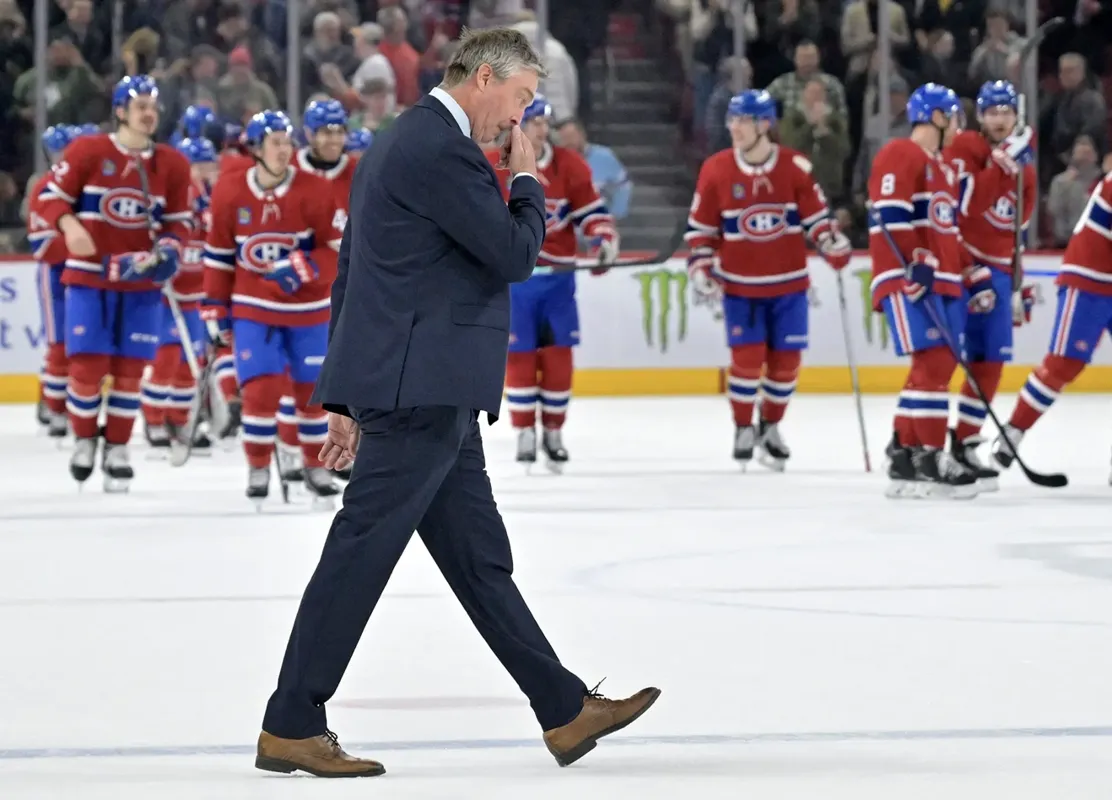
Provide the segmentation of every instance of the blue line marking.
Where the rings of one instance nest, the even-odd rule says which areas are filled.
[[[786,743],[909,742],[922,741],[989,740],[1011,740],[1065,738],[1112,738],[1112,725],[1100,726],[867,731],[681,735],[664,735],[607,739],[606,744],[637,747],[652,746],[699,746]],[[196,745],[192,746],[144,746],[109,748],[50,748],[0,749],[0,761],[47,759],[226,756],[248,756],[255,753],[255,745]],[[541,737],[524,739],[490,739],[362,742],[343,742],[348,751],[369,753],[408,751],[541,749]]]

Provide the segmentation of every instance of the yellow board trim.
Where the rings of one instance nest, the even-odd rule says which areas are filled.
[[[726,382],[724,370],[712,368],[648,368],[644,369],[582,369],[575,371],[574,392],[579,396],[667,396],[724,394]],[[851,389],[848,369],[843,366],[805,366],[801,371],[797,390],[802,393],[849,393]],[[903,366],[861,366],[859,370],[862,391],[871,394],[894,394],[901,390],[907,375],[907,368]],[[0,375],[0,403],[32,403],[37,401],[39,389],[38,375]],[[1069,388],[1070,392],[1112,393],[1112,365],[1094,365],[1087,367]],[[1018,392],[1033,368],[1026,365],[1005,365],[1000,390],[1006,392]],[[951,382],[951,389],[955,392],[961,388],[962,377],[959,371]]]

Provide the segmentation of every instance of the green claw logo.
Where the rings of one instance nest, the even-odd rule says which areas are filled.
[[[675,339],[681,342],[686,338],[688,322],[688,294],[687,290],[689,279],[685,269],[674,270],[663,267],[656,269],[640,272],[632,276],[639,283],[643,316],[642,325],[647,346],[658,349],[662,353],[667,352],[672,334],[672,314],[675,309],[676,321]]]
[[[871,269],[863,269],[852,274],[858,279],[862,304],[863,326],[866,342],[874,344],[874,335],[878,338],[877,344],[881,350],[887,349],[889,334],[887,322],[882,312],[873,312],[872,306],[871,283],[872,279]],[[874,333],[874,324],[877,329]]]

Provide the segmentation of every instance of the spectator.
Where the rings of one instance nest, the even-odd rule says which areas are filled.
[[[978,87],[987,82],[1007,79],[1008,71],[1007,67],[1008,59],[1013,53],[1018,54],[1026,40],[1012,30],[1008,14],[1005,10],[997,8],[989,11],[986,20],[986,32],[984,40],[973,53],[968,74],[972,85]]]
[[[217,17],[217,3],[212,0],[178,0],[167,7],[162,18],[165,52],[171,62],[188,56],[196,46],[203,44],[212,44],[219,21]]]
[[[102,98],[103,88],[101,81],[85,61],[80,51],[68,34],[58,34],[50,43],[47,55],[48,70],[45,94],[48,125],[79,124],[102,118],[106,111]],[[36,75],[38,67],[32,67],[17,78],[13,93],[18,115],[27,125],[28,131],[34,120]]]
[[[284,63],[280,61],[277,48],[265,35],[251,25],[246,9],[239,0],[222,0],[217,13],[218,23],[211,43],[222,52],[228,53],[241,47],[246,49],[250,57],[250,67],[255,77],[270,87],[283,87]],[[274,96],[274,89],[269,93]]]
[[[714,153],[732,146],[730,133],[726,127],[726,117],[730,99],[752,85],[753,71],[748,59],[734,56],[723,60],[719,67],[718,83],[712,93],[707,105],[706,119],[701,121],[705,127],[704,131],[708,153]]]
[[[877,40],[878,0],[853,0],[846,5],[842,18],[841,39],[843,54],[848,60],[847,81],[853,76],[865,73],[868,68],[871,54],[875,51]],[[889,6],[890,40],[895,55],[907,47],[911,40],[907,17],[903,7],[895,0],[887,0]]]
[[[393,110],[395,105],[393,85],[380,78],[375,78],[362,83],[359,92],[361,104],[359,108],[349,119],[349,127],[352,130],[366,129],[375,134],[389,127],[397,116]]]
[[[523,0],[471,0],[468,21],[469,27],[481,29],[509,25],[520,18],[521,13],[527,10]]]
[[[213,109],[218,107],[218,84],[221,68],[222,56],[216,49],[208,45],[199,45],[194,48],[190,59],[181,59],[172,65],[165,79],[160,82],[160,98],[164,109],[160,125],[161,138],[168,138],[186,108],[191,105],[203,105]]]
[[[239,46],[230,53],[228,59],[228,74],[221,78],[218,84],[218,114],[224,118],[243,125],[253,115],[261,110],[280,107],[273,89],[254,74],[251,54],[245,46]]]
[[[556,128],[556,139],[559,145],[574,150],[582,155],[590,167],[594,185],[606,204],[612,215],[617,219],[625,218],[628,214],[632,183],[625,168],[614,152],[606,146],[590,143],[587,139],[583,124],[576,117],[559,121]]]
[[[1059,59],[1059,75],[1060,91],[1051,96],[1049,106],[1043,114],[1042,129],[1049,130],[1048,145],[1054,157],[1048,164],[1047,177],[1059,171],[1062,164],[1068,163],[1072,157],[1073,145],[1079,136],[1088,135],[1100,152],[1106,150],[1106,108],[1104,98],[1100,92],[1088,85],[1084,59],[1078,53],[1065,53]]]
[[[550,34],[545,37],[542,56],[549,76],[543,81],[539,90],[544,94],[552,108],[555,119],[562,119],[574,116],[578,107],[578,94],[579,90],[577,69],[575,64],[562,44]],[[519,20],[510,26],[525,35],[535,49],[539,49],[539,31],[535,16],[532,12],[522,12]]]
[[[408,26],[406,11],[398,6],[390,6],[379,10],[377,20],[384,32],[384,37],[379,45],[379,49],[389,62],[394,72],[397,102],[404,107],[412,106],[420,97],[419,91],[420,55],[407,40],[406,34]]]
[[[906,106],[909,96],[908,82],[898,74],[892,74],[889,89],[891,116],[889,120],[882,120],[877,112],[869,115],[865,124],[863,137],[854,166],[851,187],[855,201],[859,206],[864,204],[867,191],[867,183],[871,170],[871,165],[880,149],[891,139],[910,136],[911,126],[907,119]]]
[[[575,66],[578,92],[578,109],[574,111],[580,119],[589,120],[592,112],[591,86],[589,64],[592,54],[607,44],[610,11],[616,5],[615,0],[560,0],[560,3],[549,3],[548,30],[564,47]]]
[[[828,98],[828,82],[816,75],[805,84],[798,103],[786,109],[781,124],[781,139],[784,144],[803,153],[812,162],[812,175],[832,204],[841,202],[843,192],[845,164],[850,154],[847,117],[845,113],[838,114]]]
[[[95,72],[106,72],[110,64],[110,44],[104,34],[93,22],[93,0],[69,0],[65,21],[51,30],[51,38],[67,35],[80,50],[84,60]]]
[[[376,14],[389,7],[396,7],[405,12],[407,23],[405,38],[414,50],[419,53],[425,52],[429,46],[425,33],[425,27],[423,16],[429,0],[378,0]],[[443,39],[444,35],[442,30],[438,31]],[[374,2],[369,5],[374,6]]]
[[[18,76],[33,66],[32,44],[27,36],[25,19],[13,0],[0,0],[0,169],[11,170],[27,160],[21,152],[20,144],[23,131],[13,97],[13,92]]]
[[[752,55],[770,68],[770,72],[777,75],[790,68],[791,56],[802,42],[815,42],[821,34],[821,17],[817,0],[774,0],[756,4],[758,18],[759,40],[752,49]]]
[[[383,27],[373,22],[368,22],[352,31],[354,55],[361,62],[350,80],[351,84],[357,91],[361,91],[364,83],[370,80],[381,80],[392,86],[397,82],[389,60],[379,50],[379,44],[384,38]]]
[[[968,85],[968,69],[955,59],[955,47],[953,34],[945,30],[934,30],[926,37],[927,47],[925,51],[920,53],[921,65],[921,79],[923,83],[932,82],[952,88],[959,96],[969,96],[971,92]]]
[[[722,60],[733,55],[735,26],[741,23],[747,40],[756,39],[758,30],[753,3],[745,4],[745,15],[740,22],[737,18],[737,5],[732,3],[723,8],[724,0],[693,0],[692,36],[695,42],[693,92],[694,120],[701,121],[705,119],[710,96],[718,82],[718,68]],[[694,6],[705,2],[705,13],[698,18],[698,26],[694,14]],[[755,78],[758,83],[766,83],[758,73]],[[754,70],[758,69],[759,64],[754,63]]]
[[[953,59],[964,67],[968,65],[975,45],[985,21],[987,8],[986,0],[919,0],[918,24],[920,28],[929,32],[947,31],[953,39]]]
[[[1091,137],[1083,134],[1076,138],[1068,167],[1051,180],[1047,209],[1052,221],[1052,228],[1055,246],[1063,247],[1067,244],[1092,192],[1094,185],[1103,175],[1095,143]]]
[[[847,133],[848,117],[844,87],[838,79],[822,71],[820,67],[820,54],[817,46],[813,41],[804,39],[797,44],[794,51],[795,70],[779,76],[768,85],[767,90],[781,105],[781,115],[786,118],[790,112],[802,110],[804,88],[811,82],[817,80],[824,85],[825,102],[829,104],[830,115],[838,120],[835,124]]]
[[[337,70],[341,77],[354,74],[360,63],[351,48],[343,43],[341,36],[341,21],[339,15],[330,11],[324,11],[314,16],[312,40],[304,47],[302,58],[302,96],[323,90],[329,83],[333,83]],[[325,69],[329,64],[335,69]]]

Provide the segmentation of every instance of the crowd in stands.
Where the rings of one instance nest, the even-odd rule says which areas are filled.
[[[730,145],[722,120],[729,97],[744,86],[767,88],[782,106],[780,141],[811,156],[817,178],[858,247],[866,242],[863,204],[869,167],[877,151],[889,138],[907,135],[909,127],[904,109],[910,91],[929,80],[950,86],[964,99],[968,124],[976,125],[973,99],[983,82],[1004,79],[1019,83],[1020,52],[1023,44],[1025,0],[750,0],[743,5],[735,0],[656,0],[657,7],[674,25],[673,41],[688,84],[689,133],[704,154]],[[1038,0],[1040,22],[1059,15],[1068,23],[1046,39],[1040,50],[1038,100],[1039,172],[1043,199],[1039,238],[1042,246],[1063,247],[1097,179],[1112,167],[1109,147],[1112,131],[1112,35],[1112,3],[1108,0]],[[890,31],[890,119],[879,118],[877,34],[880,2],[887,2]],[[734,56],[735,30],[744,36],[744,58]]]

